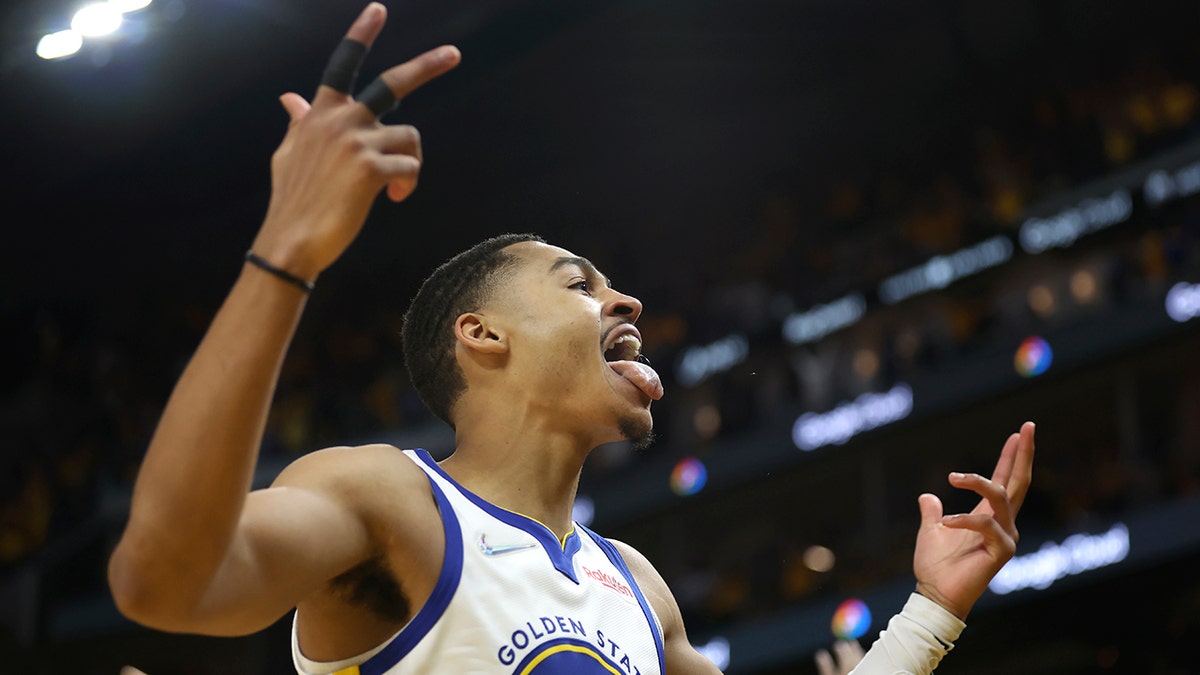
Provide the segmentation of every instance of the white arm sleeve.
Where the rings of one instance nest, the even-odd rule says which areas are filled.
[[[852,671],[853,675],[927,675],[935,669],[945,654],[949,652],[965,627],[965,623],[935,602],[915,592],[910,595],[901,612],[892,618],[856,668]]]

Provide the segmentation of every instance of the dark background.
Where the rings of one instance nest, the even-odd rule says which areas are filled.
[[[1139,332],[1138,308],[1157,307],[1176,281],[1200,282],[1200,203],[1188,196],[1045,255],[1016,254],[1004,267],[914,301],[883,307],[869,291],[886,277],[993,236],[1016,237],[1022,223],[1079,190],[1191,145],[1198,137],[1198,5],[1180,1],[808,0],[389,3],[389,21],[363,68],[364,78],[440,43],[460,46],[463,65],[411,96],[387,121],[413,123],[422,131],[426,161],[417,193],[400,206],[380,199],[359,239],[320,280],[289,358],[263,453],[264,479],[296,455],[330,444],[382,439],[447,452],[445,430],[422,411],[404,378],[395,329],[418,283],[437,263],[486,235],[529,230],[593,260],[618,286],[643,300],[645,344],[669,391],[655,409],[661,440],[643,456],[605,447],[585,473],[581,491],[596,496],[596,528],[642,548],[674,587],[695,642],[767,625],[794,610],[826,618],[828,602],[910,582],[917,493],[931,489],[962,509],[943,481],[947,469],[987,471],[1005,436],[1027,418],[1039,422],[1038,476],[1020,523],[1030,546],[1129,519],[1159,523],[1160,553],[1007,602],[982,602],[942,673],[1197,673],[1185,651],[1200,635],[1195,520],[1179,520],[1200,494],[1200,402],[1195,326]],[[128,662],[155,674],[288,672],[287,619],[264,634],[236,640],[164,635],[132,626],[114,614],[103,581],[104,558],[117,535],[135,468],[172,384],[237,273],[269,198],[269,159],[287,124],[276,97],[287,90],[310,96],[329,53],[361,4],[162,0],[129,17],[121,34],[59,62],[43,62],[32,53],[40,34],[63,27],[75,5],[63,2],[7,2],[2,15],[0,134],[7,242],[0,280],[5,361],[0,546],[2,556],[0,672],[112,673]],[[950,401],[832,450],[799,455],[786,436],[791,419],[900,382],[927,382]],[[871,305],[864,322],[809,346],[786,346],[777,331],[782,317],[858,290]],[[733,334],[747,337],[749,359],[692,388],[674,381],[673,366],[684,351]],[[1072,337],[1061,366],[1034,380],[1011,373],[1012,350],[1033,331]],[[671,465],[688,455],[710,464],[710,488],[684,499],[665,489]],[[786,660],[736,672],[812,672],[811,649],[833,641],[826,619]],[[953,387],[977,364],[997,362],[1009,376],[956,399]],[[799,552],[816,542],[836,550],[839,566],[826,574],[798,568]],[[1084,268],[1096,274],[1100,299],[1070,306],[1070,278]],[[1058,292],[1055,312],[1032,310],[1039,284]],[[720,417],[716,431],[692,423],[700,410]],[[873,632],[899,607],[882,605]]]

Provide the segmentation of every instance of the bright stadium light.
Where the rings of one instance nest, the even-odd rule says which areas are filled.
[[[86,37],[96,37],[111,34],[119,28],[122,22],[122,12],[113,4],[106,2],[87,5],[79,9],[72,18],[71,29]]]
[[[36,52],[39,57],[49,60],[66,57],[77,53],[82,45],[82,36],[74,30],[69,29],[43,36],[36,47]]]
[[[48,59],[61,58],[75,54],[82,48],[83,38],[110,36],[122,26],[124,14],[139,11],[149,6],[152,0],[107,0],[86,5],[78,10],[73,16],[70,29],[45,35],[39,42],[36,51],[41,58]]]
[[[122,13],[128,13],[143,9],[151,4],[151,0],[108,0],[107,4],[111,6],[118,11]]]

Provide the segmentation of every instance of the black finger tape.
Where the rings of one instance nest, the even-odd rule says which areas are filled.
[[[348,38],[344,38],[335,49],[330,58],[322,75],[321,84],[334,89],[342,93],[349,93],[358,76],[359,69],[367,51],[367,46],[362,42]]]
[[[399,102],[392,90],[385,84],[381,78],[376,78],[358,95],[357,100],[366,106],[378,117],[384,115],[397,107]]]

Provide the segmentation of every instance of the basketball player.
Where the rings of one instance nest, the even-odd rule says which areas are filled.
[[[129,520],[109,563],[109,582],[120,611],[143,625],[165,631],[230,636],[259,632],[293,611],[293,657],[299,673],[468,673],[686,675],[717,672],[688,642],[677,603],[652,564],[630,546],[604,538],[570,520],[578,477],[590,449],[615,441],[648,442],[652,428],[651,403],[664,395],[657,373],[640,360],[639,300],[615,290],[589,260],[528,235],[506,235],[486,240],[446,262],[430,275],[410,305],[403,330],[406,365],[426,405],[456,430],[456,450],[440,464],[423,451],[380,445],[326,448],[296,460],[266,489],[251,491],[253,471],[279,369],[314,281],[352,242],[381,190],[398,202],[414,191],[423,155],[416,130],[378,121],[398,100],[459,63],[459,51],[446,45],[387,70],[357,95],[350,95],[359,63],[386,20],[384,7],[373,2],[360,14],[335,52],[311,103],[293,92],[280,98],[292,122],[272,161],[272,196],[243,269],[169,398],[136,480]],[[861,661],[858,673],[930,672],[949,649],[988,582],[1015,551],[1015,517],[1030,483],[1034,428],[1029,422],[1007,440],[993,476],[950,474],[950,485],[980,494],[980,504],[969,514],[943,516],[939,498],[922,494],[915,556],[916,591]]]

